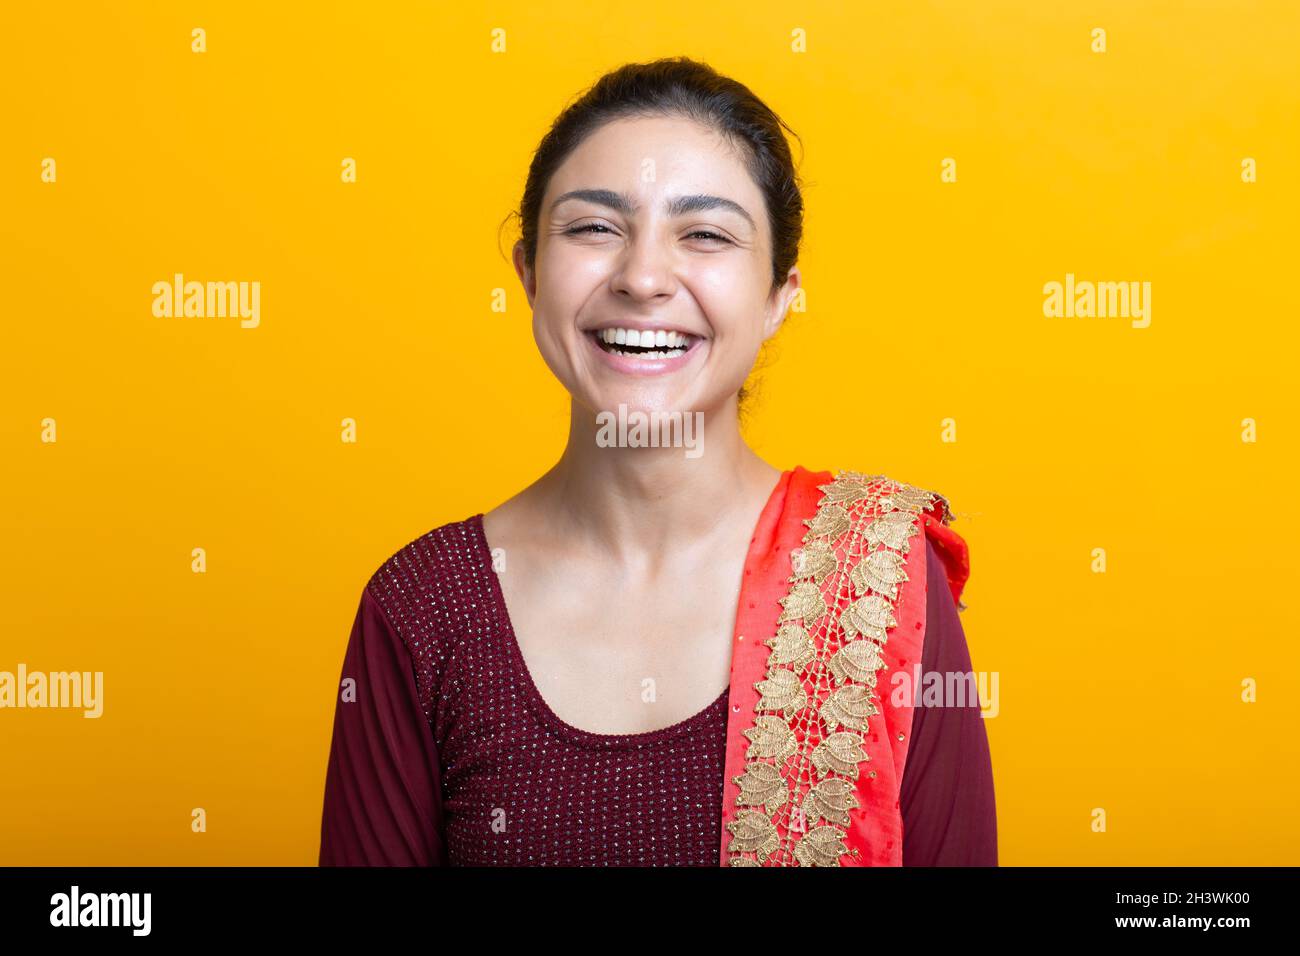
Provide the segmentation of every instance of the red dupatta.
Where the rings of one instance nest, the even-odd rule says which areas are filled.
[[[970,569],[965,542],[947,527],[953,518],[944,497],[882,476],[808,471],[799,467],[783,474],[759,520],[746,561],[733,645],[723,800],[721,864],[725,866],[825,866],[902,865],[902,831],[899,792],[908,750],[913,706],[894,701],[879,676],[921,660],[926,608],[926,536],[942,556],[953,598],[958,602]]]

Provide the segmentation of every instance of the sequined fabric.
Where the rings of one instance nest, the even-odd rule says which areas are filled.
[[[723,693],[703,711],[666,729],[629,735],[597,735],[568,725],[549,709],[527,673],[500,594],[479,515],[435,530],[395,554],[372,578],[369,589],[410,650],[422,709],[431,726],[442,765],[444,832],[448,862],[457,865],[717,866],[717,831],[721,809],[727,694]]]

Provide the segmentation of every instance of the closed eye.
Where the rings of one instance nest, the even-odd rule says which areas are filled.
[[[583,225],[569,228],[565,230],[565,235],[575,235],[587,233],[596,234],[604,234],[613,232],[602,223],[590,223]],[[700,237],[707,240],[731,244],[731,240],[721,235],[708,230],[696,230],[689,234],[686,238]]]
[[[565,231],[565,235],[574,235],[593,231],[597,229],[603,230],[608,233],[610,230],[602,224],[598,223],[594,223],[576,227],[571,227]]]

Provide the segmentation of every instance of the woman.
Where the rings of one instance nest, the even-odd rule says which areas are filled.
[[[956,604],[967,575],[967,554],[942,497],[880,476],[775,469],[744,443],[737,421],[743,387],[763,343],[775,335],[798,288],[802,203],[782,121],[743,86],[685,58],[630,65],[607,75],[557,119],[533,158],[520,212],[523,236],[513,251],[543,358],[572,396],[569,440],[560,461],[536,482],[494,510],[429,531],[386,560],[365,587],[346,654],[327,775],[320,859],[322,865],[996,865],[992,770],[979,707],[916,707],[887,683],[894,672],[971,670]]]

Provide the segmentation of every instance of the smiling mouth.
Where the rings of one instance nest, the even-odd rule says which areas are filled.
[[[611,354],[653,360],[679,357],[689,350],[699,337],[673,331],[642,331],[618,327],[587,331],[601,349]]]

